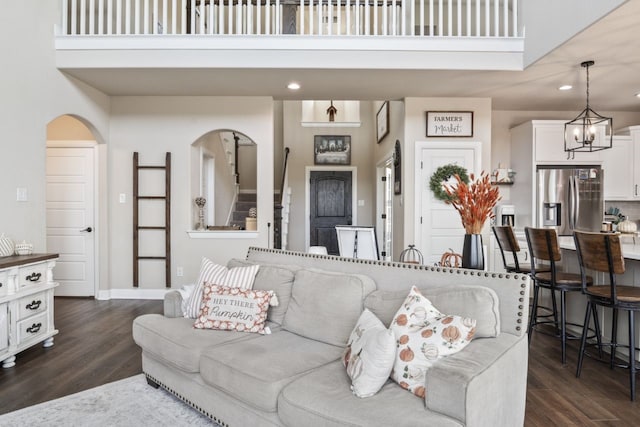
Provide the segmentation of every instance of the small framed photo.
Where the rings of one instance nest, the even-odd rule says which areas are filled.
[[[428,111],[426,114],[426,137],[473,137],[473,111]]]
[[[347,135],[338,136],[332,135],[316,135],[314,138],[314,165],[350,165],[351,161],[351,136]]]
[[[380,143],[389,132],[389,105],[388,101],[385,101],[380,108],[376,115],[376,131],[377,143]]]

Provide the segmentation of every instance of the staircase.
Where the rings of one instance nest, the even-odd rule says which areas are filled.
[[[256,193],[240,193],[231,216],[230,224],[228,225],[244,229],[245,227],[245,220],[249,215],[249,210],[253,207],[257,207],[256,197]],[[280,202],[281,198],[278,193],[274,193],[274,203],[276,210],[281,211]]]
[[[250,208],[257,206],[256,193],[239,193],[231,218],[229,225],[237,227],[241,229],[245,229],[245,221],[248,216],[249,218],[249,212]]]

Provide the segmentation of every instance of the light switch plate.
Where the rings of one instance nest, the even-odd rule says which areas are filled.
[[[24,202],[28,201],[28,197],[27,188],[22,187],[18,187],[17,189],[16,198],[17,201]]]
[[[124,193],[120,193],[119,196],[119,203],[126,203],[126,194]]]

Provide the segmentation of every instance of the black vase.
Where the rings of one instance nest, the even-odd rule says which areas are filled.
[[[484,260],[482,234],[465,234],[462,255],[462,268],[484,270]]]

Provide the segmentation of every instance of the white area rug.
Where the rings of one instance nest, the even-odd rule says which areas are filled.
[[[98,387],[19,410],[0,416],[0,426],[6,427],[41,426],[89,426],[93,427],[116,426],[206,426],[210,427],[216,425],[213,421],[201,414],[161,388],[155,389],[147,384],[144,374],[103,385]]]

